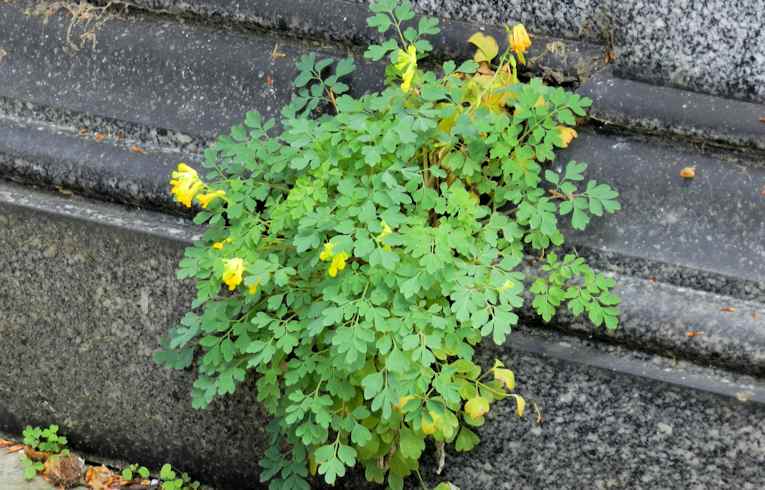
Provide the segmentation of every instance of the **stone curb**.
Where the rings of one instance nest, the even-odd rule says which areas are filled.
[[[691,139],[701,144],[718,145],[729,148],[765,150],[765,124],[760,119],[765,117],[765,105],[735,100],[615,77],[611,70],[603,70],[585,82],[578,90],[579,94],[592,98],[593,102],[589,117],[603,124],[660,134],[675,135]]]
[[[314,39],[351,46],[358,48],[382,41],[383,36],[374,29],[367,26],[366,19],[371,15],[367,6],[341,0],[323,0],[319,2],[311,0],[253,0],[245,3],[232,0],[129,0],[128,3],[146,11],[181,15],[205,24],[223,21],[235,25],[277,31],[294,37]],[[534,44],[528,54],[529,68],[538,73],[556,71],[553,75],[569,81],[584,79],[604,65],[604,49],[596,44],[541,35],[534,37]],[[472,57],[474,49],[466,40],[478,30],[493,36],[505,47],[507,34],[503,26],[467,22],[440,18],[441,32],[430,39],[434,48],[433,55],[435,59],[466,59]],[[421,16],[416,16],[411,22],[416,23]]]

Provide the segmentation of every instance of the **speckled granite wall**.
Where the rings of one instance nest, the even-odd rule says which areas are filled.
[[[428,14],[487,23],[524,22],[532,32],[542,33],[614,44],[618,71],[622,76],[760,102],[765,100],[765,1],[761,0],[412,0],[418,10]],[[362,3],[369,0],[355,0]]]

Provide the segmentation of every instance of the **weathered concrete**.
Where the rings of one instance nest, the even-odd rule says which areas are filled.
[[[699,143],[744,149],[765,150],[765,125],[759,119],[765,115],[765,105],[739,101],[614,77],[610,70],[603,70],[591,78],[577,90],[579,94],[592,98],[593,103],[588,116],[604,124],[668,136],[673,135],[691,139]]]
[[[555,0],[412,0],[420,12],[480,23],[524,22],[532,32],[540,32],[572,39],[586,39],[608,45],[613,44],[618,71],[626,77],[765,103],[765,39],[761,27],[765,21],[765,9],[761,0],[746,0],[734,2],[722,0],[578,0],[574,2]],[[355,0],[366,4],[372,0]]]
[[[761,194],[765,181],[765,170],[755,161],[736,159],[733,155],[710,152],[652,138],[610,135],[581,131],[581,137],[560,156],[559,165],[571,159],[590,163],[585,178],[611,183],[619,192],[623,209],[615,219],[594,220],[584,232],[572,232],[571,242],[577,245],[666,264],[699,270],[760,284],[765,276],[765,223],[762,219],[765,208],[765,199]],[[684,179],[678,174],[686,166],[696,166],[696,178]]]

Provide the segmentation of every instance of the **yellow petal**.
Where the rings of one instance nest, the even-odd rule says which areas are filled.
[[[474,60],[477,62],[490,62],[497,56],[499,49],[497,42],[494,37],[478,32],[469,37],[468,41],[476,46],[478,49],[474,55]]]
[[[212,192],[198,195],[197,198],[203,208],[207,208],[209,204],[213,201],[218,198],[223,198],[225,195],[225,191],[221,190]]]
[[[224,246],[224,243],[222,242],[215,242],[212,244],[212,248],[218,250],[222,250]]]
[[[222,278],[223,282],[227,285],[230,291],[233,291],[242,281],[242,276],[244,272],[244,261],[240,258],[232,258],[224,262],[224,270]]]
[[[531,40],[523,24],[516,24],[508,36],[508,41],[511,48],[516,54],[521,62],[525,64],[524,53],[531,47]]]
[[[324,247],[319,257],[321,261],[326,261],[332,258],[333,254],[333,249],[334,245],[329,242],[324,244]]]

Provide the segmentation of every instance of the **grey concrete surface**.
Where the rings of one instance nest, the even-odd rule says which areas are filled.
[[[613,46],[616,57],[615,65],[623,76],[650,82],[765,103],[765,37],[761,28],[765,20],[765,6],[761,0],[742,0],[733,2],[725,0],[572,0],[414,0],[415,8],[424,13],[482,23],[524,22],[532,32],[549,34],[574,39],[586,39]],[[373,0],[355,0],[360,3],[367,3]]]
[[[594,100],[588,115],[603,124],[669,136],[678,136],[693,140],[701,144],[716,145],[741,149],[765,150],[765,125],[759,119],[765,115],[765,105],[724,98],[614,77],[610,70],[603,70],[592,77],[578,89],[578,93]],[[756,163],[761,164],[759,158]]]

